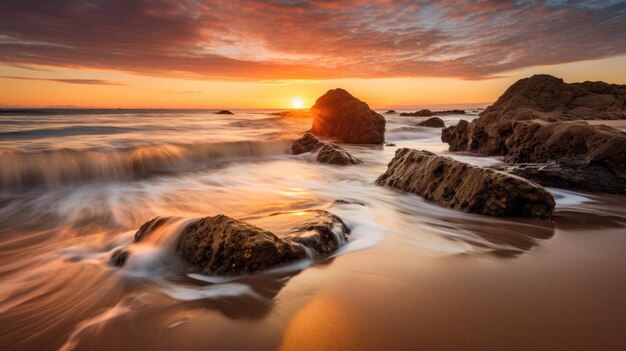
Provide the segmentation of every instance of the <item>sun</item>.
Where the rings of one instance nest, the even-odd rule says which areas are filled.
[[[291,99],[292,108],[297,109],[302,109],[305,107],[305,103],[303,99],[300,97],[295,97]]]

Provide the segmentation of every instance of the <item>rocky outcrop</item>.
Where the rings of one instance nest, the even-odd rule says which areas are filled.
[[[189,264],[202,274],[225,275],[236,275],[256,272],[283,265],[306,258],[314,259],[328,256],[335,251],[345,242],[350,231],[340,218],[326,211],[307,211],[307,219],[280,237],[273,233],[242,221],[223,215],[219,215],[197,219],[183,228],[176,247],[176,252],[181,259]],[[160,224],[168,222],[170,218],[157,217],[146,223],[136,233],[134,242],[139,243],[154,232]],[[122,266],[131,253],[127,250],[117,250],[109,261],[114,265]],[[118,251],[125,255],[122,260]]]
[[[307,131],[303,136],[298,139],[293,143],[291,148],[292,154],[296,155],[308,152],[314,151],[322,147],[325,143],[311,133]]]
[[[228,115],[232,115],[233,113],[231,111],[225,110],[221,110],[217,112],[214,113],[217,114]]]
[[[410,113],[401,113],[400,116],[407,116],[428,117],[438,115],[460,114],[464,114],[467,113],[463,110],[455,109],[454,110],[432,111],[427,109],[423,109],[418,111]]]
[[[437,128],[441,128],[445,127],[445,123],[444,122],[441,118],[437,117],[432,117],[418,123],[417,126],[430,127]]]
[[[347,143],[362,144],[380,144],[384,143],[384,135],[386,122],[383,116],[370,109],[366,103],[354,97],[349,93],[342,89],[334,89],[329,91],[319,98],[311,109],[313,120],[311,131],[315,135],[323,137],[333,137]]]
[[[324,163],[342,165],[357,164],[362,163],[362,161],[354,157],[341,147],[335,144],[324,142],[309,132],[307,132],[292,144],[292,153],[296,155],[304,153],[317,151],[317,162]]]
[[[384,113],[386,114],[394,114],[398,113],[394,110],[389,110]]]
[[[525,216],[546,217],[552,214],[555,204],[553,197],[548,191],[536,184],[519,177],[510,175],[505,173],[460,162],[447,157],[439,156],[427,151],[420,151],[403,148],[397,150],[395,156],[389,164],[387,171],[376,180],[377,184],[396,188],[419,195],[442,206],[467,212],[497,216]]]
[[[450,151],[466,151],[489,155],[505,156],[506,162],[521,163],[540,163],[552,161],[576,163],[596,177],[602,178],[600,184],[621,184],[625,177],[625,158],[623,154],[625,139],[624,133],[616,129],[600,125],[589,125],[583,122],[574,122],[583,119],[626,119],[626,85],[614,85],[601,82],[565,83],[560,79],[547,75],[537,75],[516,82],[491,106],[481,113],[479,117],[470,123],[462,120],[457,125],[446,128],[442,131],[442,140],[450,145]],[[594,187],[597,191],[616,192],[610,187]],[[569,167],[551,167],[552,173]],[[563,182],[571,187],[577,188],[576,183]],[[560,177],[565,178],[571,172],[567,171]]]
[[[330,144],[326,143],[319,151],[317,155],[317,161],[321,163],[335,164],[338,165],[359,164],[363,162],[356,158],[351,155],[345,150],[339,146],[335,144]]]

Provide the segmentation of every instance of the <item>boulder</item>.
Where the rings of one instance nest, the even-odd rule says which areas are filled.
[[[346,150],[335,144],[331,144],[325,143],[319,151],[317,155],[317,161],[321,163],[335,164],[340,165],[359,164],[363,162],[349,154]]]
[[[432,117],[418,123],[417,126],[440,128],[446,127],[444,122],[441,118],[437,117]]]
[[[386,114],[394,114],[398,113],[394,110],[389,110],[384,113]]]
[[[334,89],[329,91],[319,98],[311,109],[313,120],[311,131],[315,135],[323,137],[333,137],[347,143],[362,144],[380,144],[384,143],[384,135],[386,122],[383,116],[370,109],[366,103],[354,97],[344,89]]]
[[[410,113],[401,113],[400,116],[410,116],[425,117],[429,117],[434,115],[434,114],[431,110],[425,109],[423,109],[418,111]]]
[[[397,149],[395,156],[389,164],[387,171],[376,180],[377,184],[396,188],[419,195],[442,206],[467,212],[497,216],[523,216],[546,217],[552,214],[555,204],[553,197],[548,191],[536,184],[519,177],[505,173],[460,162],[447,157],[439,156],[427,151],[419,151],[406,148]]]
[[[234,275],[257,272],[307,258],[314,259],[326,257],[335,251],[346,241],[350,231],[340,218],[325,210],[305,211],[305,220],[280,237],[273,233],[242,221],[223,215],[218,215],[197,219],[183,228],[176,246],[176,252],[181,259],[189,264],[202,274],[217,275]],[[172,219],[167,217],[157,217],[145,223],[136,233],[134,243],[141,243],[161,225]],[[110,259],[111,265],[122,266],[130,254],[129,250],[117,250]]]
[[[578,120],[600,119],[626,119],[626,85],[617,85],[600,82],[589,82],[568,84],[557,78],[547,75],[537,75],[516,82],[492,105],[482,112],[479,117],[471,122],[461,121],[455,126],[451,126],[442,130],[442,141],[448,143],[451,151],[466,151],[489,155],[505,156],[506,162],[521,163],[540,163],[554,161],[578,164],[587,171],[592,173],[591,177],[602,177],[601,184],[622,184],[625,174],[624,137],[624,133],[616,129],[600,125],[589,125]],[[552,175],[560,169],[565,171],[560,177],[564,178],[572,174],[568,167],[550,167]],[[611,189],[603,186],[594,191],[615,192]],[[576,184],[582,185],[586,182],[562,182],[578,188]]]
[[[322,147],[325,143],[311,133],[307,131],[303,136],[296,140],[292,145],[291,149],[293,154],[296,155],[317,150]]]
[[[217,112],[214,113],[217,114],[232,115],[233,113],[231,111],[225,110],[221,110]]]

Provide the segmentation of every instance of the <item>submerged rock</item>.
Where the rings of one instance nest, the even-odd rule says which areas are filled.
[[[230,115],[234,114],[230,111],[226,110],[221,110],[217,112],[214,113],[216,114],[220,114]]]
[[[311,109],[311,113],[313,116],[313,122],[311,132],[317,136],[328,137],[335,137],[346,143],[363,144],[380,144],[384,143],[384,135],[386,122],[383,116],[370,109],[366,103],[354,97],[344,89],[334,89],[330,90],[318,99]]]
[[[311,133],[307,131],[303,136],[296,140],[292,145],[291,149],[293,154],[296,155],[308,152],[314,151],[322,147],[325,143]]]
[[[466,151],[489,155],[505,156],[506,162],[521,163],[540,163],[552,161],[579,163],[586,171],[591,173],[590,177],[602,178],[599,184],[620,184],[626,181],[626,157],[623,151],[626,146],[625,134],[614,128],[574,121],[584,119],[626,119],[626,85],[617,85],[600,82],[589,82],[568,84],[557,78],[547,75],[537,75],[516,82],[491,106],[481,113],[479,117],[470,123],[462,120],[457,125],[446,128],[442,131],[442,141],[448,143],[450,151]],[[594,191],[615,192],[610,186],[593,187]],[[584,182],[563,182],[578,190],[578,184],[587,188]],[[567,169],[550,167],[551,173],[555,174],[558,169]],[[567,170],[560,177],[565,178],[572,170]]]
[[[335,164],[339,165],[358,164],[363,162],[349,154],[346,150],[335,144],[331,144],[325,143],[318,153],[317,156],[317,161],[321,163]]]
[[[441,128],[445,127],[445,123],[444,122],[441,118],[437,117],[432,117],[418,123],[417,126],[430,127]]]
[[[257,272],[307,258],[313,259],[325,257],[335,251],[346,241],[350,231],[340,218],[325,210],[306,211],[307,218],[281,237],[271,232],[245,222],[222,215],[213,216],[197,219],[184,227],[177,242],[175,251],[179,257],[203,274],[224,275],[234,275]],[[134,243],[142,242],[171,218],[157,217],[143,224],[135,235]],[[130,250],[118,250],[111,256],[110,263],[115,266],[122,266],[130,254]]]
[[[527,216],[546,217],[552,214],[555,204],[553,197],[548,191],[536,184],[519,177],[513,176],[505,173],[460,162],[447,157],[439,156],[427,151],[420,151],[403,148],[397,150],[395,156],[389,164],[387,171],[376,180],[376,184],[389,186],[413,193],[446,207],[467,212],[498,216]]]

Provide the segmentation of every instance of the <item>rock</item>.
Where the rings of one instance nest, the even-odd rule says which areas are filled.
[[[226,110],[221,110],[217,112],[214,113],[216,114],[220,114],[230,115],[234,114],[230,111]]]
[[[317,210],[313,211],[305,211],[306,219],[280,237],[271,232],[224,215],[219,215],[198,219],[183,228],[176,247],[177,255],[203,274],[224,275],[234,275],[257,272],[307,258],[313,259],[326,257],[336,250],[346,241],[350,231],[340,218],[326,211]],[[145,223],[135,235],[135,243],[143,241],[161,225],[168,222],[170,218],[157,217]],[[123,265],[129,254],[126,249],[124,259],[120,260],[121,254],[114,253],[110,260],[118,266]]]
[[[431,110],[425,109],[424,109],[411,113],[401,113],[400,116],[410,116],[425,117],[429,117],[434,115],[434,114]]]
[[[624,137],[624,133],[616,129],[600,125],[590,125],[575,120],[588,119],[626,119],[626,85],[617,85],[600,82],[589,82],[568,84],[557,78],[547,75],[537,75],[516,82],[492,105],[482,112],[479,117],[470,123],[463,121],[442,131],[442,140],[450,145],[450,151],[466,151],[489,155],[505,156],[506,162],[523,163],[539,163],[551,161],[565,161],[570,164],[577,163],[587,171],[602,179],[599,184],[621,184],[625,176]],[[583,181],[564,183],[572,185],[579,184],[588,188]],[[609,192],[620,191],[601,186],[602,191]],[[569,169],[562,175],[572,174]],[[551,167],[552,175],[557,168]]]
[[[458,114],[466,114],[466,110],[454,109],[453,110],[449,110],[439,111],[434,112],[435,115],[441,115]]]
[[[394,114],[398,113],[394,110],[389,110],[384,113],[386,114]]]
[[[311,152],[318,149],[322,147],[325,143],[311,133],[307,131],[303,136],[298,139],[293,143],[291,148],[292,154],[296,155],[308,152]]]
[[[553,161],[545,163],[524,163],[509,165],[501,165],[490,167],[494,169],[507,172],[533,181],[543,186],[580,190],[594,192],[606,192],[620,194],[626,194],[626,182],[624,178],[619,178],[605,168],[605,167],[578,161]]]
[[[275,112],[271,114],[283,117],[294,118],[311,118],[311,115],[309,111],[305,110],[291,110],[287,111]]]
[[[387,143],[385,145],[390,147],[394,147],[397,145],[393,143]]]
[[[346,150],[335,144],[331,144],[325,143],[320,150],[317,155],[317,161],[321,163],[335,164],[339,165],[358,164],[363,162],[349,154]]]
[[[553,197],[548,191],[536,184],[519,177],[496,171],[491,169],[479,167],[456,161],[448,157],[439,156],[427,151],[420,151],[403,148],[397,150],[395,156],[389,164],[387,171],[376,180],[376,184],[389,186],[419,195],[442,206],[467,212],[497,216],[525,216],[546,217],[552,214],[555,204]]]
[[[445,127],[444,121],[441,118],[437,117],[432,117],[418,123],[417,126],[430,127],[441,128]]]
[[[114,251],[109,260],[109,265],[113,266],[114,267],[120,267],[124,265],[129,255],[129,251],[124,249],[119,249],[115,251]]]
[[[311,113],[313,116],[313,122],[311,132],[317,136],[326,137],[335,137],[346,143],[363,144],[380,144],[384,143],[385,121],[384,117],[371,110],[367,104],[356,98],[346,91],[342,89],[334,89],[330,90],[318,99],[311,109]]]

